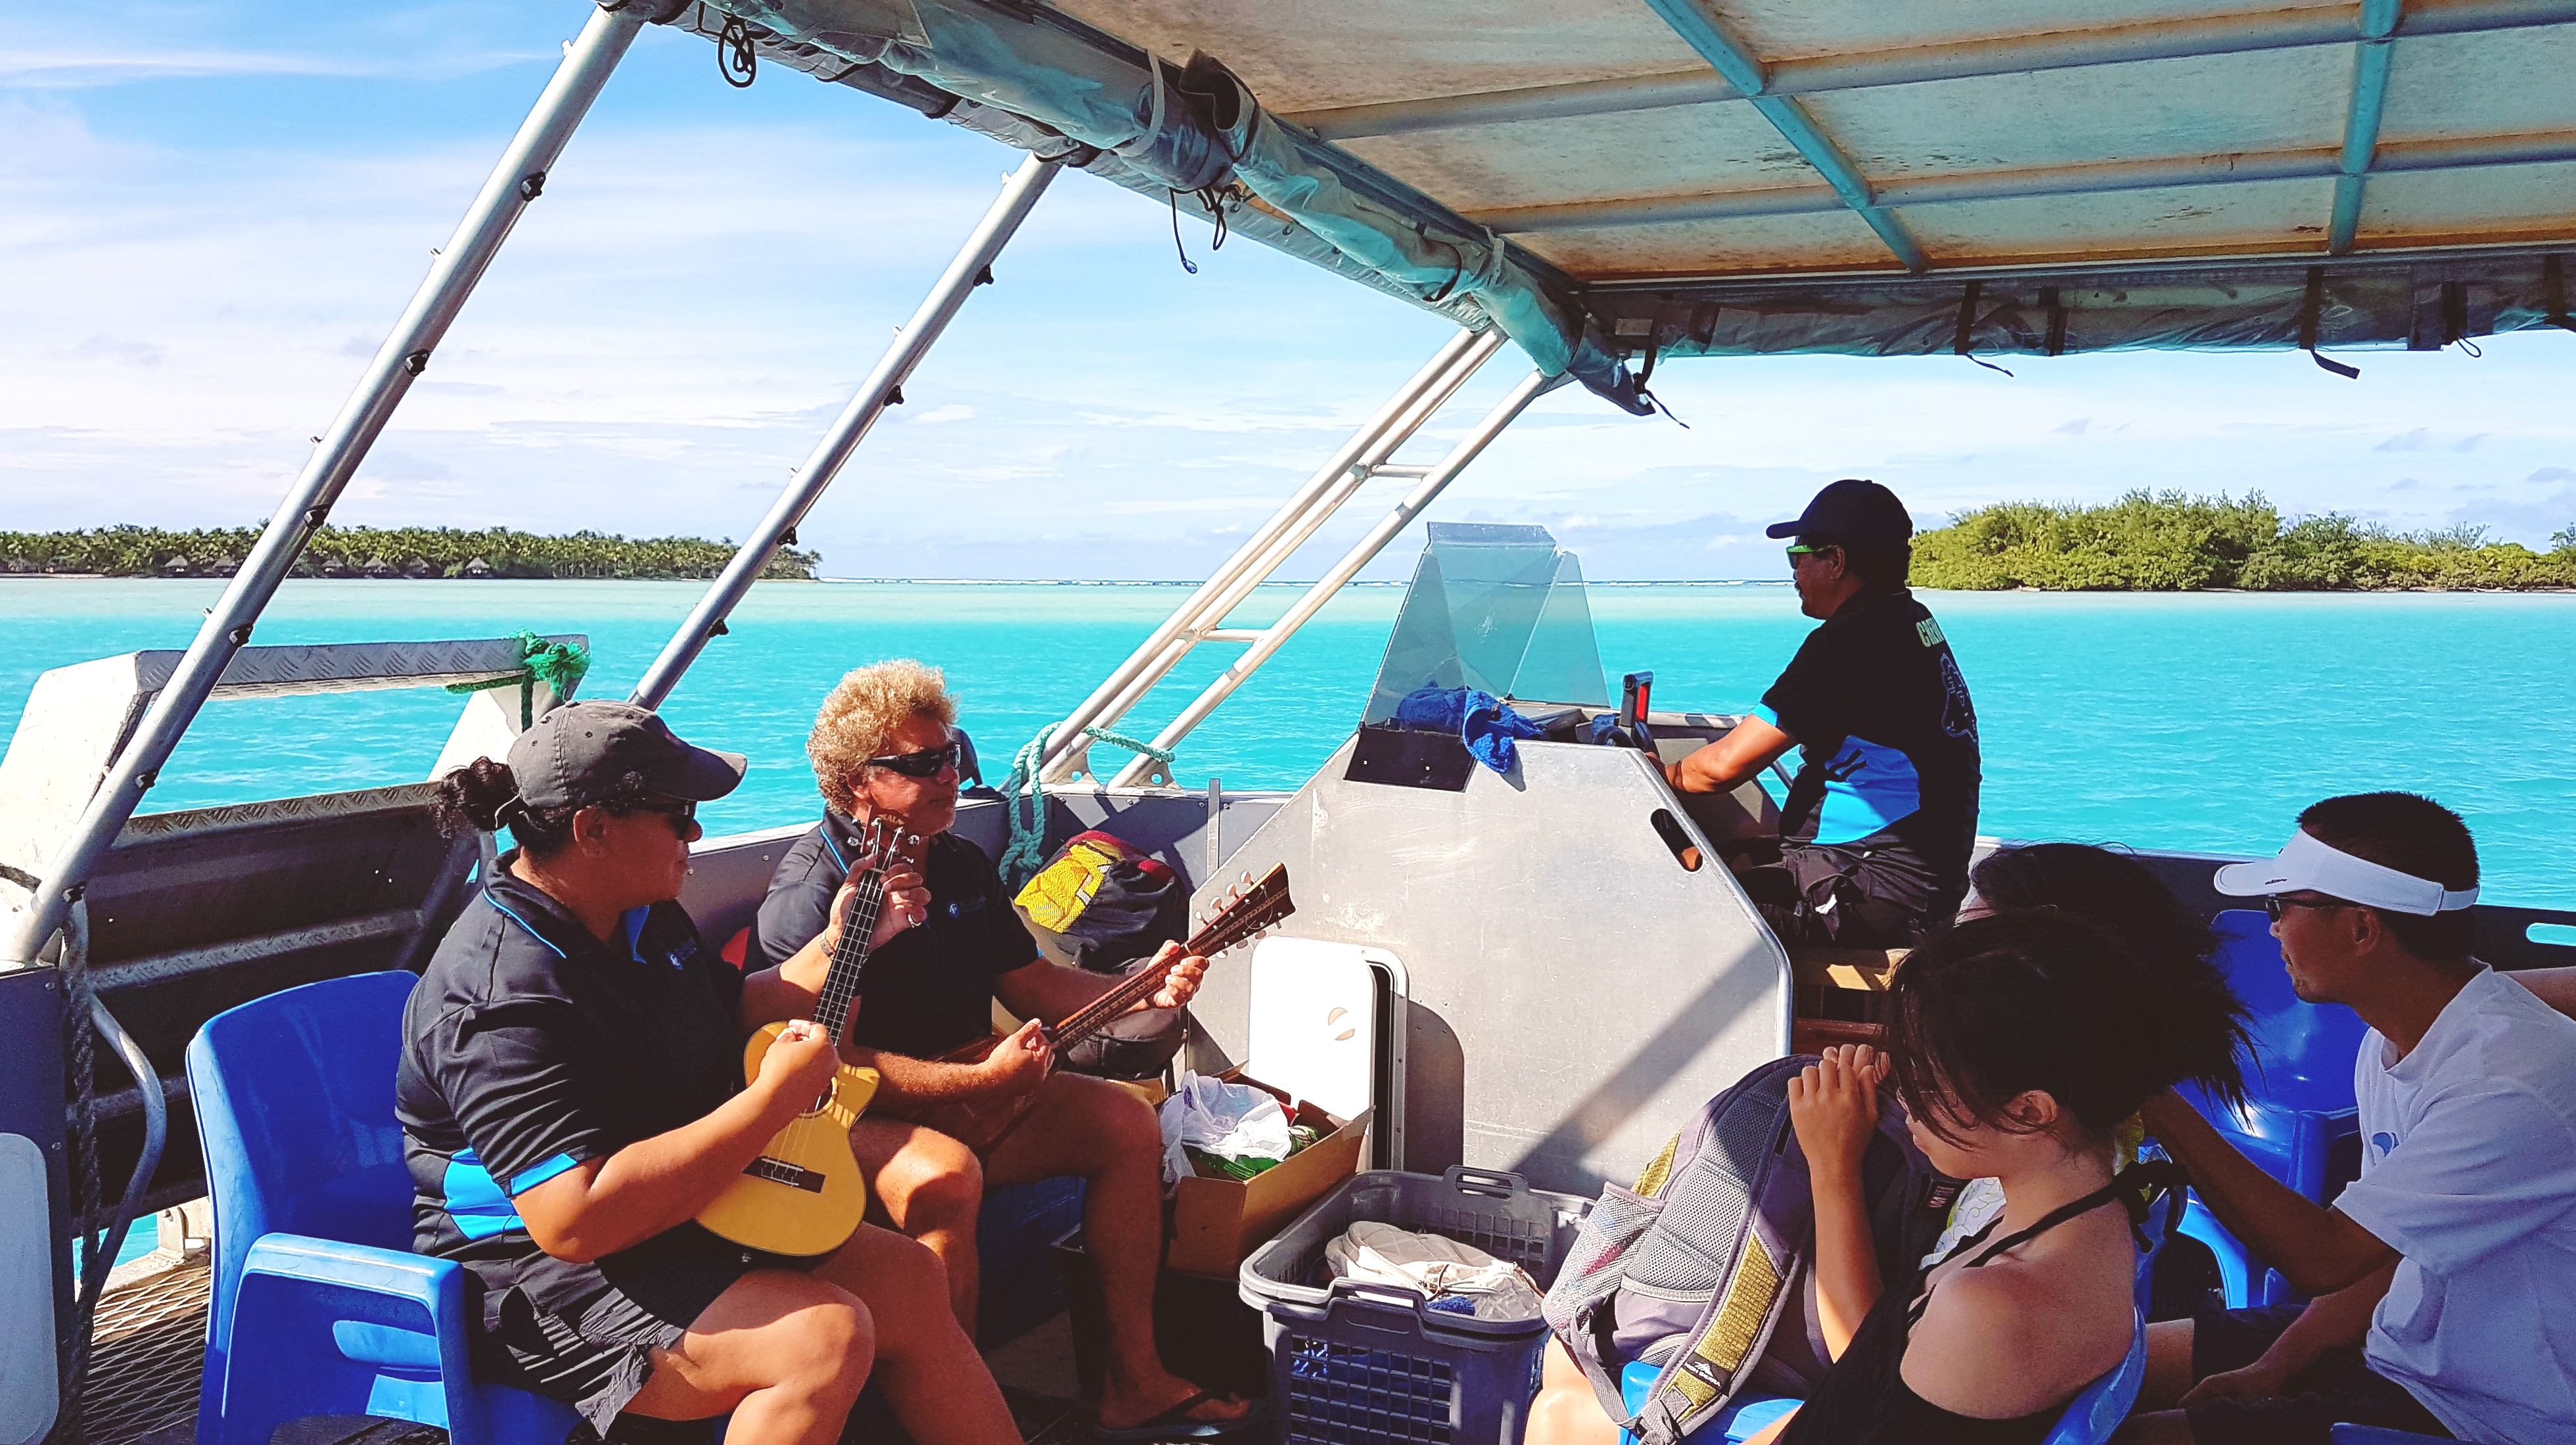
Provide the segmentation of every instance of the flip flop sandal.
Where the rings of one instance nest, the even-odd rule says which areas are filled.
[[[1174,1406],[1134,1426],[1114,1429],[1095,1425],[1091,1437],[1101,1445],[1151,1445],[1155,1442],[1210,1440],[1224,1438],[1256,1428],[1263,1417],[1262,1401],[1253,1401],[1249,1410],[1240,1417],[1218,1420],[1195,1420],[1187,1418],[1191,1410],[1208,1401],[1234,1398],[1223,1391],[1202,1390]]]

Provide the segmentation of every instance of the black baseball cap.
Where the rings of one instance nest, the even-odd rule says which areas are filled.
[[[647,789],[674,798],[704,802],[725,796],[739,784],[747,767],[745,756],[697,748],[680,739],[655,712],[626,702],[584,701],[557,708],[537,720],[512,743],[507,760],[523,805],[534,811],[587,806],[619,794],[628,773],[640,774]]]
[[[1872,480],[1844,479],[1833,482],[1818,492],[1798,519],[1769,526],[1765,535],[1773,539],[1793,537],[1823,538],[1847,546],[1891,549],[1909,544],[1913,529],[1909,514],[1893,492]]]

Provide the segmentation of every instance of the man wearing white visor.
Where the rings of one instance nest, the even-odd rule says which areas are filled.
[[[2333,1424],[2346,1421],[2482,1442],[2576,1441],[2576,1023],[2471,956],[2477,865],[2474,843],[2458,815],[2414,794],[2378,793],[2329,799],[2308,809],[2277,858],[2219,869],[2218,892],[2264,899],[2293,987],[2304,1001],[2350,1007],[2369,1025],[2354,1066],[2362,1149],[2361,1175],[2327,1208],[2302,1198],[2236,1152],[2194,1109],[2169,1092],[2141,1110],[2148,1128],[2189,1171],[2196,1191],[2220,1219],[2312,1303],[2200,1314],[2150,1326],[2148,1380],[2121,1443],[2328,1442]]]

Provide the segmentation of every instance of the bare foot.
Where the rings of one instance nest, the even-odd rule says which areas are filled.
[[[1102,1428],[1113,1430],[1133,1429],[1203,1392],[1201,1387],[1177,1375],[1160,1371],[1135,1379],[1120,1379],[1115,1373],[1104,1383],[1103,1395],[1095,1417]],[[1218,1394],[1199,1402],[1181,1417],[1183,1422],[1213,1423],[1240,1420],[1251,1412],[1250,1402],[1229,1394]]]

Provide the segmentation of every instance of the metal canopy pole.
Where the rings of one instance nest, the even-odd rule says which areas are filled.
[[[1044,782],[1065,782],[1086,769],[1088,741],[1085,726],[1113,726],[1201,641],[1245,641],[1219,630],[1224,617],[1285,561],[1371,476],[1391,473],[1384,462],[1454,395],[1505,342],[1498,330],[1459,333],[1356,431],[1330,459],[1079,706],[1052,734],[1039,771]]]
[[[1278,620],[1260,632],[1240,658],[1216,679],[1152,740],[1155,748],[1170,751],[1239,687],[1450,484],[1534,400],[1570,380],[1568,374],[1553,374],[1533,372],[1486,415],[1440,462],[1429,469],[1417,486]],[[1111,787],[1140,786],[1162,766],[1148,756],[1139,755],[1110,782]]]
[[[139,803],[264,609],[397,407],[528,203],[538,197],[561,150],[645,22],[642,12],[595,10],[394,328],[257,542],[49,865],[26,912],[15,919],[0,950],[0,972],[32,963],[65,916],[69,905]]]
[[[885,409],[978,284],[992,280],[988,269],[1060,169],[1062,162],[1031,155],[1009,178],[1001,194],[842,413],[815,446],[786,489],[638,682],[629,700],[646,708],[658,708],[711,640],[725,631],[725,620],[766,569],[772,554],[821,496]]]

